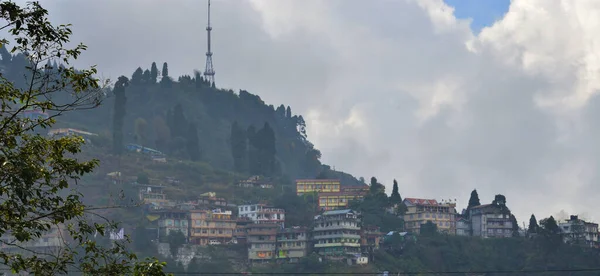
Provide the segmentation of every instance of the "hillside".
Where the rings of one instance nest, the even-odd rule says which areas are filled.
[[[168,75],[168,65],[164,63],[162,72],[158,73],[155,64],[149,69],[138,68],[126,82],[124,90],[125,101],[123,123],[123,144],[136,143],[162,151],[171,157],[206,162],[215,168],[249,174],[260,174],[270,176],[283,176],[290,179],[301,178],[312,178],[327,170],[320,162],[321,154],[306,137],[306,126],[302,115],[293,114],[290,106],[281,105],[276,108],[267,104],[258,96],[241,89],[238,94],[233,91],[219,89],[205,82],[198,72],[193,76],[179,76],[176,81]],[[73,127],[102,134],[108,142],[114,134],[113,125],[116,94],[112,91],[99,108],[86,111],[85,116],[74,112],[59,118],[59,126]],[[338,177],[343,179],[343,185],[359,185],[358,180],[350,175],[337,172],[329,172],[329,177]],[[191,149],[190,143],[198,143],[199,150]],[[255,167],[251,164],[263,164]]]

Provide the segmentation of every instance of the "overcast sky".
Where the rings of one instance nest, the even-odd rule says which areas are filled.
[[[323,162],[358,176],[375,176],[391,190],[392,178],[399,180],[401,196],[457,200],[461,208],[466,205],[470,191],[476,187],[483,203],[491,202],[495,194],[503,194],[520,222],[527,221],[532,212],[541,217],[557,214],[561,210],[594,219],[600,190],[598,168],[600,157],[600,99],[596,96],[600,82],[600,0],[513,0],[507,12],[485,28],[473,32],[469,19],[457,19],[452,8],[440,0],[213,0],[213,44],[217,86],[236,90],[245,89],[261,96],[267,103],[292,105],[292,112],[304,115],[307,122],[309,138],[323,152]],[[80,65],[97,64],[103,75],[114,79],[121,74],[129,76],[139,66],[149,68],[151,62],[168,62],[170,75],[191,74],[194,69],[203,69],[206,49],[206,2],[199,0],[105,0],[99,1],[55,0],[43,1],[56,23],[73,23],[74,40],[88,45],[89,49],[79,61]]]

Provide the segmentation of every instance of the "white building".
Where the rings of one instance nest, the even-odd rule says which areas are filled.
[[[268,206],[264,204],[255,204],[251,205],[242,205],[238,206],[238,211],[239,217],[245,217],[250,219],[255,223],[273,223],[281,225],[282,228],[284,228],[285,216],[285,210]]]
[[[598,223],[590,223],[578,218],[579,217],[575,215],[571,215],[569,219],[564,222],[559,223],[559,227],[562,233],[564,242],[566,243],[586,246],[588,247],[597,248],[599,244],[598,241]]]
[[[506,208],[498,205],[488,204],[474,207],[470,209],[470,215],[472,236],[476,236],[484,238],[488,238],[495,237],[499,238],[504,237],[512,237],[513,227],[510,217],[510,211]]]

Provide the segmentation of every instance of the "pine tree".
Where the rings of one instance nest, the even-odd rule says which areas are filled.
[[[192,123],[190,123],[189,125],[186,142],[187,140],[187,148],[189,156],[191,161],[196,161],[200,160],[201,154],[199,144],[199,139],[196,126]]]
[[[286,116],[287,118],[291,118],[292,116],[292,114],[290,106],[287,106],[286,112]]]
[[[527,232],[530,234],[534,234],[539,232],[538,231],[539,226],[536,218],[534,214],[532,214],[529,221],[529,224]]]
[[[246,137],[246,133],[239,125],[236,120],[232,125],[231,129],[230,140],[230,144],[234,163],[234,167],[237,172],[244,172],[246,169],[248,149],[247,141]]]
[[[134,72],[131,78],[131,84],[134,85],[139,85],[142,83],[143,77],[143,71],[140,66]]]
[[[390,203],[393,205],[401,203],[402,201],[401,197],[399,193],[398,184],[396,180],[394,178],[393,183],[393,188],[392,192],[390,196]]]
[[[169,76],[168,71],[168,66],[167,62],[164,62],[162,68],[162,77],[165,78]]]
[[[157,82],[158,74],[158,69],[156,63],[157,62],[153,62],[151,66],[150,75],[151,79],[150,79],[152,83],[156,83]]]
[[[471,193],[470,199],[469,200],[468,209],[472,208],[473,207],[479,206],[481,205],[479,197],[477,192],[475,188]]]
[[[124,119],[126,112],[126,103],[127,99],[125,95],[125,89],[128,85],[129,81],[127,77],[121,76],[115,84],[113,91],[115,98],[114,104],[113,125],[113,153],[120,155],[123,150],[123,131]]]
[[[144,70],[143,74],[142,79],[144,83],[149,83],[151,80],[151,74],[150,70],[146,69],[147,70]]]

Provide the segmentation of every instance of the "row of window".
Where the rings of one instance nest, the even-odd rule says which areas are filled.
[[[448,219],[452,218],[450,214],[442,214],[438,213],[438,214],[427,213],[423,214],[424,213],[419,213],[418,215],[417,213],[417,218],[424,218],[422,217],[429,218]],[[414,219],[415,218],[415,214],[410,214],[409,217],[410,219]]]
[[[209,234],[207,233],[214,234],[218,234],[222,235],[223,234],[232,235],[233,231],[234,230],[228,229],[211,229],[201,228],[203,229],[194,228],[193,231],[194,233],[201,234]]]

